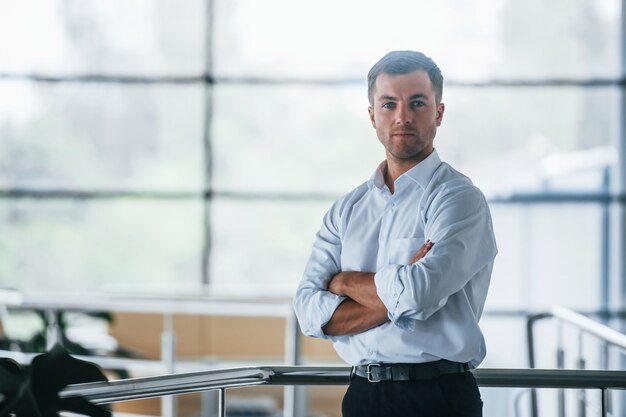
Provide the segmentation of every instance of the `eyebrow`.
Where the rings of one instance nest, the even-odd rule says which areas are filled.
[[[409,97],[409,100],[422,99],[428,99],[428,96],[422,93],[418,93]],[[398,101],[399,100],[395,97],[386,95],[384,96],[379,97],[379,101],[380,100]]]

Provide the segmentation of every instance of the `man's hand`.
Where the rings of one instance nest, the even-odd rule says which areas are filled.
[[[344,271],[333,276],[328,286],[328,290],[333,293],[340,296],[346,296],[350,297],[350,288],[356,285],[362,285],[364,282],[359,280],[366,278],[373,278],[373,273],[353,271]]]
[[[427,240],[421,247],[413,257],[409,263],[409,264],[413,264],[417,262],[421,259],[427,254],[434,244],[429,240]]]
[[[347,276],[347,272],[340,272],[332,277],[328,285],[328,290],[334,294],[341,296],[346,295],[342,289],[344,280]]]

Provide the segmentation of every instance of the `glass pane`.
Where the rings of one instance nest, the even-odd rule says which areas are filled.
[[[557,304],[576,309],[593,310],[600,306],[601,251],[602,245],[601,208],[599,204],[544,204],[508,205],[491,203],[491,209],[499,253],[496,259],[486,309],[546,309]]]
[[[216,294],[287,296],[292,296],[300,280],[310,253],[315,234],[320,227],[324,213],[329,209],[332,202],[293,201],[289,202],[273,201],[247,201],[216,198],[213,203],[211,217],[212,236],[211,249],[210,282]]]
[[[601,416],[601,393],[599,389],[591,389],[585,390],[569,389],[561,390],[553,388],[542,388],[536,389],[537,403],[537,414],[541,416]],[[483,413],[484,417],[511,416],[528,417],[533,415],[531,405],[531,388],[524,388],[480,387],[481,395],[484,404]],[[559,395],[563,391],[564,409],[562,414],[559,410]],[[620,393],[620,390],[613,390],[612,394]],[[610,413],[608,415],[617,416],[622,414]]]
[[[533,1],[499,0],[468,2],[449,0],[436,2],[393,0],[384,4],[371,0],[356,0],[344,1],[322,0],[306,4],[284,0],[216,0],[216,31],[215,35],[216,71],[219,76],[246,76],[322,78],[347,77],[363,79],[374,62],[390,50],[415,49],[424,51],[438,63],[448,78],[457,80],[526,77],[530,78],[618,76],[619,72],[619,28],[620,2],[616,0],[603,1],[583,0]]]
[[[467,175],[487,193],[500,192],[508,193],[514,190],[585,190],[598,191],[602,185],[603,170],[615,162],[617,154],[612,145],[617,142],[614,136],[618,130],[619,116],[619,90],[615,88],[548,87],[534,88],[470,88],[452,87],[443,92],[446,109],[444,119],[434,143],[441,156]]]
[[[435,143],[441,157],[466,174],[487,193],[521,190],[586,189],[596,191],[601,187],[603,169],[615,161],[616,151],[610,146],[618,126],[619,93],[617,88],[473,88],[451,87],[444,92],[446,112]],[[214,156],[214,187],[221,190],[288,192],[318,192],[345,193],[368,179],[385,154],[368,119],[365,83],[341,87],[224,85],[216,88],[212,140]],[[245,106],[251,97],[262,97],[263,106]]]
[[[484,387],[480,387],[480,391],[483,404],[483,417],[489,417],[504,416],[527,417],[531,417],[529,403],[530,393],[530,389],[516,388]]]
[[[526,333],[526,321],[524,316],[516,317],[492,315],[486,310],[480,322],[480,326],[486,339],[487,355],[480,368],[528,368]],[[513,407],[519,405],[521,397],[528,394],[526,389],[518,388],[500,388],[480,387],[481,395],[484,404],[483,413],[485,417],[506,416],[530,416],[525,413],[520,414],[513,411]],[[493,299],[491,291],[489,297]]]
[[[202,86],[92,84],[48,84],[24,82],[0,81],[0,187],[26,187],[44,189],[130,190],[134,189],[198,191],[204,186],[203,128],[204,90]]]
[[[494,225],[500,253],[496,261],[486,309],[495,310],[548,308],[557,303],[579,309],[596,309],[600,303],[600,208],[594,204],[568,205],[565,211],[563,205],[511,206],[492,204]],[[299,280],[310,250],[310,245],[323,215],[331,204],[300,202],[249,202],[217,199],[214,206],[212,218],[213,236],[211,257],[212,267],[211,283],[217,291],[238,291],[238,286],[246,287],[246,291],[257,290],[261,292],[289,294]],[[584,257],[579,256],[583,241],[585,247],[599,250],[586,250]],[[572,256],[576,256],[577,262],[571,262]]]
[[[485,338],[487,349],[487,355],[480,367],[487,368],[523,368],[528,367],[526,333],[526,318],[523,316],[515,317],[493,314],[487,309],[480,320],[480,326]],[[489,297],[493,297],[490,292]]]
[[[287,192],[299,192],[346,193],[369,178],[376,167],[384,157],[384,150],[378,142],[368,117],[366,91],[364,85],[344,88],[333,87],[224,85],[217,87],[214,99],[212,146],[214,158],[214,187],[219,190]],[[247,105],[253,97],[261,100],[254,100],[255,106]]]
[[[70,74],[75,73],[164,75],[181,74],[198,74],[204,72],[206,55],[205,50],[206,6],[204,0],[190,0],[182,2],[171,0],[120,0],[89,2],[78,0],[57,0],[42,2],[31,0],[19,1],[1,0],[0,9],[0,72],[32,72]]]
[[[0,286],[31,290],[70,291],[136,291],[145,292],[170,291],[200,282],[203,218],[202,201],[153,201],[104,200],[84,201],[15,199],[0,201]]]

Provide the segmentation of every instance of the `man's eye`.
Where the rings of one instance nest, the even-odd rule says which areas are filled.
[[[412,107],[415,108],[424,107],[425,105],[426,104],[422,101],[413,101],[411,104]]]
[[[395,103],[391,102],[387,102],[382,105],[383,108],[387,109],[391,109],[395,107]]]

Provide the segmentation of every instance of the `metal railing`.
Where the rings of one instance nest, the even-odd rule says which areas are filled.
[[[69,385],[60,394],[60,398],[67,398],[81,396],[96,404],[108,404],[117,402],[214,390],[218,390],[218,416],[225,417],[225,390],[229,388],[249,386],[270,385],[347,385],[350,379],[351,367],[276,366],[274,367],[248,367],[152,377]],[[479,385],[485,387],[517,388],[521,387],[544,388],[560,388],[597,389],[601,390],[601,416],[606,417],[608,413],[608,389],[626,389],[626,371],[559,370],[551,369],[478,369],[472,371]]]
[[[602,369],[609,369],[609,347],[615,347],[626,353],[626,335],[574,311],[561,306],[554,306],[547,312],[530,315],[527,319],[528,358],[530,368],[536,368],[534,326],[537,321],[552,317],[558,321],[556,359],[557,368],[562,370],[565,366],[565,352],[563,338],[563,325],[567,324],[574,327],[578,332],[578,341],[576,365],[578,369],[585,369],[586,363],[583,354],[583,335],[587,334],[594,337],[602,343]],[[558,398],[558,417],[565,417],[565,396],[561,388]],[[531,415],[534,417],[538,416],[538,403],[535,389],[531,393]],[[584,391],[581,391],[578,400],[579,416],[584,417],[586,398]],[[609,400],[603,398],[603,407],[611,408]]]
[[[219,399],[223,397],[223,388],[218,388],[229,381],[220,381],[226,371],[197,371],[207,365],[197,363],[192,366],[179,367],[174,355],[174,336],[172,318],[173,314],[190,314],[285,317],[285,367],[275,367],[235,368],[240,372],[244,370],[255,370],[254,380],[243,381],[246,386],[272,383],[284,379],[285,398],[284,409],[288,416],[302,415],[303,399],[302,394],[297,395],[295,385],[317,384],[307,379],[307,383],[293,383],[294,375],[287,369],[298,369],[294,372],[323,372],[326,376],[336,372],[349,372],[349,368],[320,368],[292,367],[299,365],[300,349],[297,325],[290,302],[252,302],[248,300],[222,300],[198,297],[162,298],[109,296],[100,294],[88,297],[67,295],[51,297],[49,293],[36,293],[0,290],[0,305],[11,308],[26,309],[38,308],[49,311],[64,310],[98,310],[109,309],[121,311],[151,312],[163,314],[165,326],[162,341],[162,351],[161,372],[169,377],[152,377],[113,381],[102,386],[94,385],[90,388],[103,389],[107,392],[116,393],[115,389],[123,387],[136,389],[125,384],[138,382],[141,386],[155,384],[158,393],[165,382],[173,384],[174,394],[181,393],[179,383],[185,385],[194,381],[197,385],[196,391],[221,390]],[[535,314],[528,316],[527,326],[529,346],[529,366],[535,369],[533,326],[536,321],[550,317],[558,318],[560,322],[573,324],[585,332],[606,341],[607,344],[624,348],[626,344],[626,336],[575,312],[557,306],[548,313]],[[486,386],[500,386],[536,388],[548,386],[528,384],[522,370],[489,370],[475,370],[479,384]],[[578,376],[570,371],[563,371],[550,388],[594,388],[603,389],[603,407],[606,387],[592,386],[572,386],[566,378]],[[156,361],[142,361],[114,358],[85,357],[84,360],[95,362],[106,368],[113,361],[123,361],[125,366],[132,362],[140,365],[146,362],[160,363]],[[175,416],[175,402],[166,394],[155,395],[170,399],[164,403],[163,411],[166,416]],[[547,375],[541,370],[532,370],[532,378],[541,378],[540,384],[546,384],[546,379],[553,376],[549,370]],[[531,411],[533,416],[538,416],[535,390],[531,388]],[[22,361],[29,362],[32,355],[20,354]],[[326,383],[346,384],[347,380],[343,382],[335,379]],[[498,376],[495,385],[488,385],[493,376]],[[505,384],[508,372],[512,372],[513,378]],[[205,384],[211,381],[217,384],[214,388]],[[260,370],[271,370],[271,372],[259,375]],[[74,386],[63,395],[71,395]],[[563,406],[561,398],[559,405],[563,416]],[[585,379],[596,374],[585,373]],[[3,352],[3,356],[19,353]],[[145,395],[136,390],[135,395]],[[317,373],[313,378],[321,378]],[[606,406],[610,409],[608,398]],[[564,363],[558,362],[560,368]],[[561,361],[564,354],[560,353]]]
[[[132,364],[145,367],[150,366],[159,372],[172,374],[179,368],[180,363],[176,356],[176,336],[173,319],[175,315],[188,315],[234,317],[263,317],[284,319],[284,365],[300,365],[300,344],[299,329],[291,301],[287,299],[269,299],[261,300],[191,296],[171,296],[163,297],[97,293],[89,294],[61,293],[0,289],[0,309],[42,310],[52,318],[57,311],[112,311],[136,313],[149,313],[162,315],[164,327],[161,336],[161,361],[97,357],[82,358],[106,367],[110,364],[123,367]],[[302,393],[286,385],[284,392],[285,417],[301,417],[302,413],[297,409],[297,404],[302,402]],[[175,397],[163,396],[162,401],[162,412],[165,417],[176,417]],[[58,341],[59,329],[55,320],[51,320],[47,329],[48,338],[47,344],[50,349]],[[1,357],[11,357],[21,363],[28,363],[35,354],[27,355],[6,351],[0,351]],[[196,369],[204,364],[196,364]]]

